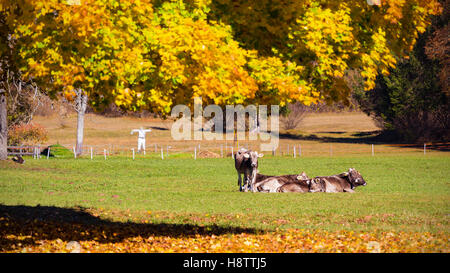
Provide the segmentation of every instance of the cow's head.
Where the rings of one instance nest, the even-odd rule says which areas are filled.
[[[304,171],[298,176],[297,175],[297,179],[300,180],[308,180],[309,178]]]
[[[257,168],[258,166],[258,158],[264,156],[264,154],[260,154],[256,151],[248,151],[248,152],[244,154],[244,158],[248,159],[250,161],[249,163],[252,168]]]
[[[313,179],[309,179],[308,178],[307,183],[309,187],[309,192],[325,192],[324,185],[323,181],[319,178],[315,178]]]
[[[357,170],[353,168],[349,168],[348,172],[346,173],[345,173],[348,177],[350,182],[354,187],[359,186],[365,186],[366,184],[366,182],[361,175]]]

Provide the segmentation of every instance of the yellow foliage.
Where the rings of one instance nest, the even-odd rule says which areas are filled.
[[[152,0],[129,1],[109,0],[85,0],[79,5],[69,5],[66,1],[52,0],[18,1],[0,0],[0,11],[17,42],[19,60],[25,77],[32,77],[51,92],[58,92],[68,87],[84,89],[99,104],[113,101],[121,107],[133,110],[145,108],[164,114],[170,113],[171,107],[180,103],[192,106],[194,97],[199,96],[206,102],[220,105],[257,103],[283,105],[298,101],[308,105],[323,100],[345,100],[349,93],[343,80],[348,70],[358,70],[364,78],[366,89],[374,88],[377,73],[387,74],[414,44],[419,33],[424,31],[430,22],[430,16],[439,13],[442,9],[437,0],[405,0],[383,1],[381,6],[371,6],[360,0],[332,1],[301,0],[297,1],[271,0],[249,1],[204,0],[164,1],[154,8]],[[12,11],[20,8],[20,13]]]

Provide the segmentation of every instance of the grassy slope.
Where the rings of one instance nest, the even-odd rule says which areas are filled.
[[[9,162],[0,162],[0,204],[13,205],[72,207],[79,206],[89,208],[101,217],[121,220],[205,224],[215,223],[222,226],[236,226],[266,229],[283,228],[317,228],[333,230],[369,230],[448,231],[449,197],[450,158],[443,152],[436,155],[394,155],[386,157],[371,157],[357,156],[333,158],[323,157],[284,158],[267,156],[261,159],[260,172],[266,174],[298,173],[304,170],[310,176],[333,174],[355,167],[362,173],[368,183],[366,187],[358,187],[355,194],[285,194],[241,193],[237,191],[237,179],[232,160],[227,158],[191,160],[190,155],[174,157],[164,160],[155,157],[139,158],[133,162],[130,158],[116,156],[105,160],[97,158],[93,161],[86,159],[47,159],[35,160],[29,158],[24,166]]]

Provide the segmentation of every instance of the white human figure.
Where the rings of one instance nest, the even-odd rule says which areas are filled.
[[[140,129],[133,129],[130,134],[132,134],[136,132],[138,133],[138,152],[141,152],[141,147],[143,150],[145,154],[145,135],[147,132],[151,132],[151,129],[148,129],[144,130],[141,126]]]

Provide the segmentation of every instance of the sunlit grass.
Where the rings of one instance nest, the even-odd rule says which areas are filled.
[[[0,204],[9,205],[72,207],[83,207],[95,212],[101,216],[117,220],[146,221],[170,223],[217,224],[223,226],[236,226],[272,230],[276,228],[316,228],[334,230],[381,230],[438,231],[448,232],[448,222],[450,194],[449,181],[449,156],[430,156],[350,157],[337,158],[311,157],[299,158],[265,157],[260,160],[260,172],[266,174],[293,174],[305,171],[310,177],[340,173],[352,167],[360,171],[367,182],[367,186],[357,188],[355,194],[340,193],[336,194],[325,193],[287,194],[242,193],[237,190],[237,178],[231,158],[203,159],[194,160],[188,155],[167,158],[163,161],[155,155],[134,160],[126,156],[108,157],[107,161],[98,156],[92,162],[89,158],[73,159],[39,159],[26,158],[24,166],[11,162],[0,162]]]

